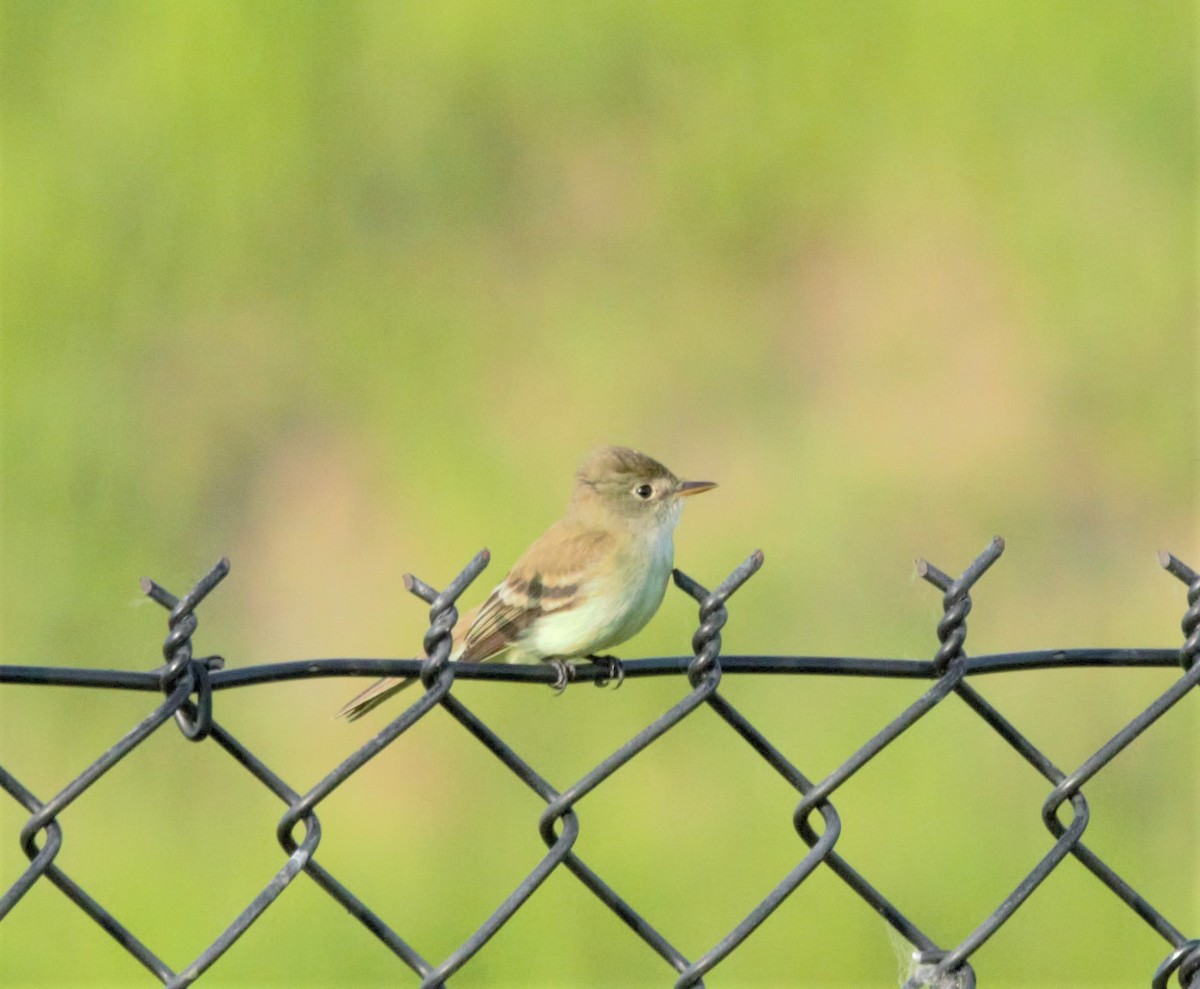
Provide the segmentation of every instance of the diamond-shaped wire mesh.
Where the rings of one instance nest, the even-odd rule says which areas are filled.
[[[1152,989],[1165,989],[1172,978],[1184,989],[1200,989],[1200,937],[1187,937],[1082,840],[1090,813],[1083,786],[1200,683],[1200,575],[1171,555],[1162,555],[1162,566],[1188,586],[1182,649],[1049,650],[968,658],[964,650],[971,589],[1004,550],[998,537],[957,579],[920,560],[918,573],[944,594],[938,653],[931,662],[801,657],[721,656],[721,630],[727,620],[726,602],[763,564],[762,552],[755,552],[712,592],[677,570],[675,583],[700,604],[691,658],[638,660],[623,664],[626,677],[687,675],[687,695],[569,786],[557,790],[452,693],[456,680],[484,678],[550,684],[557,674],[550,667],[452,663],[449,659],[457,598],[488,564],[483,550],[441,593],[415,577],[406,577],[407,590],[431,605],[424,660],[312,660],[224,670],[220,657],[192,657],[197,607],[229,572],[225,559],[180,598],[147,579],[143,591],[169,611],[164,666],[153,672],[0,665],[0,683],[51,684],[163,691],[164,701],[49,800],[40,798],[0,764],[0,786],[30,813],[18,841],[30,864],[0,899],[0,923],[40,880],[53,884],[166,987],[195,983],[304,872],[411,970],[422,989],[441,986],[475,957],[556,869],[567,869],[674,971],[663,976],[678,988],[698,986],[816,871],[825,866],[915,948],[914,965],[902,988],[975,986],[971,956],[1023,906],[1031,894],[1068,856],[1077,859],[1099,883],[1166,941],[1170,951],[1150,977]],[[316,809],[343,783],[439,705],[545,803],[537,824],[547,852],[476,931],[442,960],[432,962],[313,857],[323,834]],[[285,859],[272,879],[202,952],[180,970],[173,969],[58,865],[63,811],[173,717],[187,739],[218,746],[286,806],[275,831]],[[697,957],[688,957],[580,856],[575,847],[582,825],[574,807],[630,761],[703,706],[711,710],[739,737],[797,793],[792,824],[807,851],[718,942]],[[837,850],[843,822],[832,801],[837,790],[920,720],[954,694],[1050,785],[1041,816],[1052,840],[1047,851],[1005,898],[955,945],[938,944]],[[425,689],[396,718],[305,793],[298,793],[213,718],[214,690],[349,673],[417,676]],[[726,674],[807,674],[926,678],[929,688],[824,778],[813,782],[720,692],[722,676]],[[1059,768],[968,682],[973,675],[1026,669],[1083,666],[1180,668],[1183,675],[1094,753],[1069,772]],[[603,666],[573,668],[573,679],[601,681],[607,673]]]

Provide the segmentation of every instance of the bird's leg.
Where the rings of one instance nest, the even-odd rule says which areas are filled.
[[[555,669],[556,673],[556,677],[554,681],[551,685],[557,696],[561,695],[565,690],[572,677],[572,672],[571,668],[566,661],[560,658],[552,658],[545,661]]]
[[[606,666],[607,670],[605,675],[597,678],[594,682],[595,686],[600,687],[606,686],[610,683],[614,683],[614,689],[619,688],[623,682],[625,674],[620,660],[614,656],[608,655],[601,656],[589,655],[587,659],[594,663]]]

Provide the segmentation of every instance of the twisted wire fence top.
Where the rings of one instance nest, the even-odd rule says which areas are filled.
[[[554,786],[452,693],[457,679],[553,683],[558,673],[549,666],[449,662],[457,599],[490,562],[484,549],[441,591],[409,574],[404,587],[430,606],[423,660],[318,659],[225,670],[221,656],[193,656],[198,608],[230,571],[224,559],[181,597],[144,579],[143,592],[168,611],[162,666],[152,672],[0,665],[0,683],[73,685],[162,693],[163,701],[57,794],[39,798],[0,763],[0,786],[30,814],[17,839],[29,864],[0,898],[0,923],[40,880],[54,885],[163,985],[177,987],[195,983],[304,872],[394,955],[423,989],[442,986],[474,958],[556,869],[571,873],[669,968],[667,981],[677,987],[700,986],[793,892],[823,865],[916,949],[903,989],[977,985],[971,957],[1019,911],[1039,885],[1069,856],[1082,864],[1094,879],[1167,943],[1168,952],[1146,976],[1153,989],[1200,989],[1200,936],[1184,934],[1082,839],[1091,818],[1084,786],[1200,683],[1200,575],[1171,554],[1161,554],[1160,564],[1188,587],[1181,648],[1048,650],[970,657],[965,650],[972,589],[1005,550],[998,536],[957,578],[920,559],[917,574],[942,592],[942,616],[937,625],[938,650],[931,661],[792,656],[723,656],[721,631],[729,619],[727,604],[764,564],[757,550],[711,591],[677,569],[674,582],[699,605],[691,656],[627,661],[625,678],[683,674],[689,689],[677,702],[574,782],[560,789]],[[547,849],[539,862],[468,938],[440,961],[429,960],[314,857],[323,833],[317,809],[326,798],[437,706],[443,709],[543,802],[536,829]],[[285,857],[273,878],[200,954],[179,969],[171,967],[63,870],[56,860],[63,843],[62,813],[172,717],[187,740],[219,746],[286,806],[275,833]],[[575,846],[581,830],[578,803],[702,706],[710,709],[796,792],[792,823],[803,849],[798,861],[731,930],[699,956],[687,957],[658,927],[581,858]],[[950,695],[955,695],[1046,781],[1049,790],[1040,811],[1050,845],[1003,900],[951,944],[939,943],[851,863],[837,846],[844,826],[833,799],[840,787]],[[380,731],[304,793],[296,791],[214,718],[215,692],[282,680],[386,674],[419,678],[423,687]],[[729,673],[910,678],[931,681],[929,688],[819,781],[809,778],[720,692],[722,677]],[[1024,669],[1079,667],[1176,667],[1181,673],[1168,688],[1078,766],[1062,770],[968,681],[977,676]],[[602,665],[573,667],[572,680],[603,683],[608,672]]]

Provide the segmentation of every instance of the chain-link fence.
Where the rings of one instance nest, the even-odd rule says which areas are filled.
[[[932,661],[803,657],[721,656],[721,630],[727,621],[726,602],[763,564],[757,551],[712,592],[677,570],[674,582],[700,604],[691,657],[629,661],[623,665],[626,678],[685,674],[690,690],[682,699],[569,787],[557,790],[451,692],[456,679],[483,679],[551,683],[557,674],[551,667],[449,662],[457,598],[489,562],[484,550],[441,592],[408,575],[405,588],[431,606],[424,660],[312,660],[225,670],[220,656],[192,657],[197,607],[229,571],[224,559],[181,598],[145,579],[143,591],[169,611],[164,667],[148,672],[0,665],[0,683],[73,685],[164,692],[166,700],[58,793],[43,801],[0,765],[0,786],[31,813],[18,838],[30,865],[0,899],[0,923],[40,879],[52,883],[165,986],[190,986],[256,922],[301,872],[307,874],[418,976],[422,989],[440,986],[476,956],[556,868],[570,871],[676,973],[667,977],[678,987],[703,986],[705,976],[751,936],[769,915],[822,865],[831,871],[915,948],[914,964],[903,989],[976,985],[970,956],[1019,910],[1033,892],[1069,855],[1080,861],[1097,881],[1167,942],[1169,952],[1150,977],[1152,989],[1166,989],[1173,975],[1183,989],[1200,989],[1200,936],[1187,937],[1081,839],[1090,819],[1083,786],[1200,682],[1200,575],[1169,554],[1161,557],[1164,568],[1188,585],[1182,649],[1049,650],[969,658],[963,650],[971,588],[1004,550],[999,537],[956,579],[920,560],[918,574],[942,592],[944,614],[936,629],[941,646]],[[474,934],[439,963],[427,959],[314,857],[322,832],[316,809],[338,786],[439,705],[546,803],[537,825],[548,852]],[[711,709],[800,795],[791,819],[808,852],[730,932],[698,958],[688,958],[573,850],[581,828],[574,806],[702,705]],[[216,744],[288,807],[275,831],[287,859],[271,881],[201,954],[177,972],[55,863],[63,841],[62,812],[172,717],[189,740]],[[953,694],[1051,784],[1040,812],[1053,844],[1007,897],[956,945],[939,945],[836,849],[843,822],[832,800],[835,792],[884,749]],[[301,795],[213,718],[213,691],[277,681],[350,674],[403,675],[419,678],[426,690],[373,738]],[[721,676],[730,673],[926,678],[931,687],[822,780],[813,782],[720,693]],[[1064,773],[967,681],[972,675],[1043,667],[1182,667],[1181,677],[1077,768]],[[587,665],[572,669],[574,680],[603,681],[607,668]]]

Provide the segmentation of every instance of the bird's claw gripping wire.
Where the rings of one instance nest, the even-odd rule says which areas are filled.
[[[598,688],[602,688],[612,684],[614,689],[618,689],[623,683],[625,676],[623,665],[617,657],[609,655],[590,655],[586,657],[592,663],[606,667],[606,673],[597,677],[592,683]]]
[[[573,669],[566,661],[560,658],[547,659],[548,664],[554,668],[556,676],[551,686],[557,697],[562,694],[571,680],[573,680]]]

